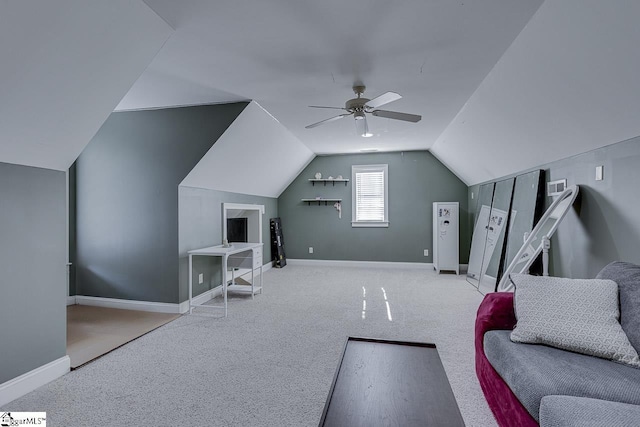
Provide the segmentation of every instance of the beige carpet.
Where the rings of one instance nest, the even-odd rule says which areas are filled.
[[[435,343],[443,365],[467,427],[497,427],[475,375],[474,329],[476,313],[483,296],[461,276],[437,274],[433,270],[347,267],[297,266],[289,262],[285,268],[272,268],[263,275],[265,291],[253,299],[248,296],[230,295],[228,318],[220,309],[200,315],[185,315],[0,408],[5,411],[44,411],[55,426],[78,427],[126,424],[117,415],[125,413],[127,425],[145,426],[270,427],[317,427],[348,336]],[[221,304],[219,296],[212,303]]]
[[[180,315],[107,308],[82,305],[72,305],[67,307],[67,353],[71,360],[71,368],[74,369],[119,347],[175,319]]]

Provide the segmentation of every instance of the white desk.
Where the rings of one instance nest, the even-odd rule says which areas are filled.
[[[226,318],[227,314],[227,290],[240,291],[246,286],[227,286],[227,272],[229,259],[231,255],[238,255],[242,253],[246,253],[245,259],[250,261],[250,265],[252,278],[251,283],[251,293],[252,297],[257,292],[262,290],[262,251],[263,243],[241,243],[233,242],[230,247],[226,248],[220,245],[188,251],[189,259],[189,312],[192,313],[194,307],[213,308],[219,309],[224,308]],[[204,305],[193,305],[193,256],[210,256],[222,258],[222,291],[224,302],[224,306]],[[255,286],[254,271],[259,268],[260,270],[260,286]]]

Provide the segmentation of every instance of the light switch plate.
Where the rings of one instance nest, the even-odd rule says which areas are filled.
[[[603,167],[601,164],[600,166],[596,166],[595,175],[595,180],[598,181],[602,181],[603,179]]]
[[[203,283],[203,273],[200,273],[198,277],[198,283],[201,284]]]

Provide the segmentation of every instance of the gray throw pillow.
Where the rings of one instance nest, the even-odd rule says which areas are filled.
[[[514,300],[517,323],[511,334],[511,340],[515,342],[547,345],[562,349],[616,361],[636,367],[640,367],[640,359],[619,323],[618,286],[614,281],[595,279],[572,279],[512,274],[511,279],[516,287]]]
[[[618,285],[620,305],[620,322],[622,327],[636,351],[640,353],[640,266],[631,263],[616,261],[604,267],[596,277],[598,279],[607,279],[615,281]]]

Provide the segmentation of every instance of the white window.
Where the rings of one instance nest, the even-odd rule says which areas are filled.
[[[388,216],[388,164],[380,165],[352,165],[352,227],[388,227],[389,223]]]

